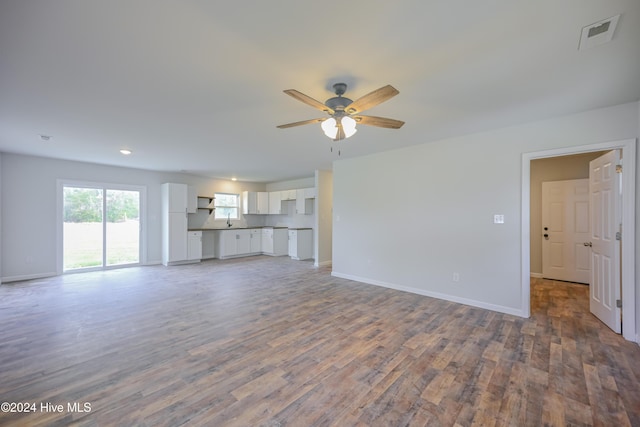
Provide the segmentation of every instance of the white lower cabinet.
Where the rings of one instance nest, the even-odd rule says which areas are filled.
[[[258,254],[262,253],[262,240],[261,229],[228,229],[224,230],[216,230],[214,239],[215,243],[215,252],[220,259]]]
[[[198,261],[202,259],[203,248],[202,241],[202,231],[189,231],[187,239],[187,260],[196,260]]]
[[[290,229],[288,232],[288,255],[295,260],[304,260],[313,258],[313,244],[312,246],[313,236],[312,229]]]
[[[262,229],[250,229],[250,254],[258,254],[262,252]]]
[[[261,231],[261,251],[265,254],[273,254],[273,228],[263,228]]]
[[[285,228],[278,228],[266,227],[264,228],[238,229],[225,229],[213,231],[214,239],[214,247],[212,252],[215,252],[217,258],[222,259],[254,255],[261,254],[273,256],[283,256],[288,254],[289,244],[288,230]]]
[[[283,228],[269,228],[262,228],[262,253],[266,255],[277,256],[282,256],[287,254],[288,250],[288,242],[287,229]]]
[[[187,253],[188,249],[187,236],[187,220],[186,213],[179,213],[169,212],[163,214],[163,265],[167,265],[179,263],[187,261]]]

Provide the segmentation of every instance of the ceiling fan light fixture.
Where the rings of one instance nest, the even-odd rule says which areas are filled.
[[[345,133],[345,137],[348,138],[355,134],[357,132],[356,125],[356,121],[352,118],[348,116],[344,116],[341,120],[342,125],[344,133]]]
[[[338,134],[339,130],[336,118],[332,117],[321,123],[322,130],[326,136],[334,140],[335,140]],[[357,132],[356,126],[356,122],[352,117],[344,116],[339,118],[344,134],[344,138],[349,138]]]
[[[336,119],[332,117],[321,123],[321,127],[326,136],[334,140],[336,136],[338,131]]]

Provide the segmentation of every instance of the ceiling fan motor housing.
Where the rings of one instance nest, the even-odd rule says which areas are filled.
[[[344,111],[345,108],[353,102],[351,99],[341,96],[345,93],[347,86],[345,83],[337,83],[332,86],[337,96],[329,99],[325,102],[325,105],[335,111]]]

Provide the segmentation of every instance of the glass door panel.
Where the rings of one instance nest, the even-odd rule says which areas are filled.
[[[63,200],[64,211],[63,216],[63,250],[64,270],[98,267],[103,266],[103,189],[90,188],[64,187]]]
[[[140,251],[139,247],[140,225],[140,193],[136,191],[106,189],[106,265],[110,266],[114,265],[138,263]]]

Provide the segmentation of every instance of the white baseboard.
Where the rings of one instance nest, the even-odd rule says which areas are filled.
[[[542,273],[540,273],[530,272],[530,277],[533,278],[543,278],[543,277]]]
[[[57,273],[53,272],[54,273],[45,273],[25,275],[14,276],[10,276],[2,277],[2,283],[6,283],[20,281],[29,280],[40,279],[57,276]]]
[[[394,284],[346,274],[333,271],[331,275],[337,277],[364,283],[407,292],[420,295],[448,301],[508,314],[520,317],[525,317],[523,311],[509,307],[503,306],[451,295],[410,287],[402,286]]]

